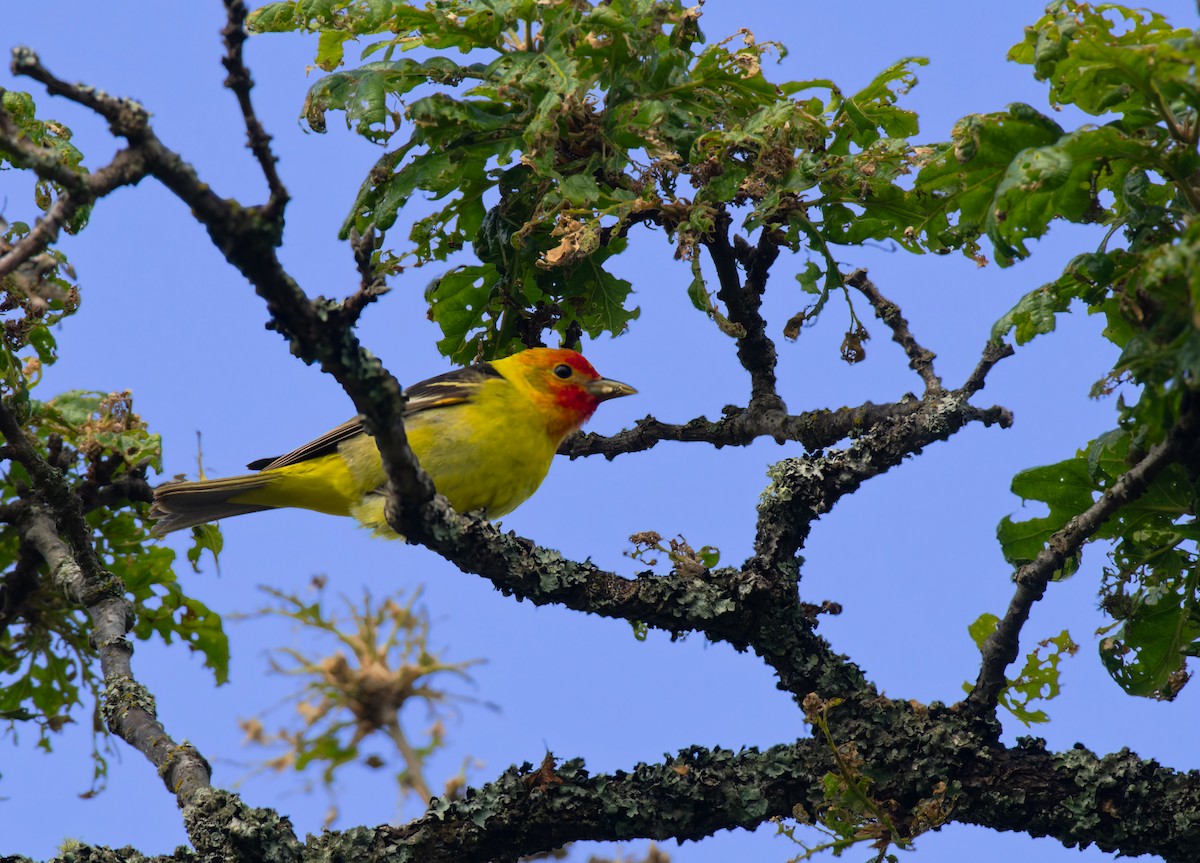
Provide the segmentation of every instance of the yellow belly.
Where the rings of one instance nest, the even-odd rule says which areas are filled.
[[[546,476],[557,445],[541,427],[520,428],[492,423],[472,423],[472,418],[498,415],[495,411],[472,410],[465,404],[420,411],[406,418],[406,429],[412,449],[437,488],[459,512],[480,511],[493,518],[509,513],[531,496]],[[338,515],[351,515],[378,532],[389,533],[383,515],[384,498],[376,493],[385,483],[381,460],[372,438],[364,434],[341,444],[337,453],[270,471],[277,476],[264,487],[237,495],[237,502],[274,507],[300,507]]]

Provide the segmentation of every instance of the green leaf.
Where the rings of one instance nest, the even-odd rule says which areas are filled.
[[[927,58],[913,57],[898,61],[878,74],[865,88],[841,103],[833,124],[838,130],[837,142],[833,146],[834,151],[842,151],[841,140],[852,142],[860,147],[867,147],[884,137],[906,138],[918,133],[917,115],[913,112],[899,108],[895,104],[899,96],[908,93],[917,82],[913,67],[928,65]]]
[[[1010,51],[1009,59],[1033,65],[1037,78],[1050,82],[1053,101],[1074,105],[1094,116],[1106,114],[1157,114],[1162,100],[1169,104],[1183,94],[1184,83],[1193,72],[1198,51],[1190,30],[1172,28],[1159,13],[1109,4],[1094,6],[1077,2],[1053,3],[1045,17],[1026,30],[1025,39]],[[1186,96],[1195,102],[1194,90]]]
[[[316,62],[318,67],[328,72],[336,68],[342,64],[344,55],[344,44],[346,40],[353,37],[349,33],[336,31],[325,31],[320,34],[317,51]]]
[[[627,299],[632,290],[632,285],[629,281],[616,277],[603,268],[603,261],[618,249],[615,245],[610,245],[605,251],[589,256],[573,269],[564,286],[565,297],[578,296],[582,302],[575,305],[576,311],[575,317],[589,336],[595,338],[605,332],[619,336],[640,313],[639,307],[627,307]],[[620,241],[621,248],[625,241]]]
[[[205,550],[210,552],[219,574],[219,555],[223,548],[223,538],[218,524],[206,524],[192,527],[193,546],[187,550],[187,558],[194,572],[200,573],[199,562]]]
[[[1061,693],[1059,666],[1063,656],[1073,656],[1079,648],[1064,629],[1059,635],[1042,641],[1026,657],[1026,661],[1017,677],[1008,679],[999,694],[998,703],[1027,726],[1048,721],[1049,717],[1045,711],[1030,707],[1034,702],[1053,699]],[[992,613],[984,613],[969,626],[969,635],[980,649],[995,630],[1000,619]],[[963,690],[970,693],[974,685],[964,682]]]
[[[30,329],[28,337],[29,343],[35,350],[40,361],[45,364],[52,364],[57,358],[56,349],[58,344],[47,326],[35,326]]]
[[[1102,661],[1116,682],[1129,694],[1166,699],[1172,699],[1187,681],[1185,666],[1188,657],[1200,655],[1200,618],[1196,593],[1197,574],[1194,567],[1190,574],[1177,580],[1174,590],[1155,589],[1135,598],[1116,633],[1101,639],[1099,647]]]
[[[1128,259],[1120,253],[1087,253],[1077,256],[1068,263],[1059,279],[1044,285],[1027,294],[993,326],[992,339],[998,342],[1011,332],[1015,332],[1017,344],[1024,344],[1041,334],[1052,332],[1056,326],[1057,315],[1069,310],[1072,301],[1080,299],[1094,307],[1118,273],[1118,264]]]
[[[1032,561],[1043,550],[1051,535],[1063,527],[1073,517],[1091,506],[1094,501],[1095,484],[1088,471],[1087,460],[1081,456],[1055,464],[1026,470],[1017,474],[1012,481],[1011,490],[1023,499],[1045,502],[1049,508],[1049,515],[1016,522],[1006,516],[998,525],[997,534],[1005,559],[1016,567]],[[1055,578],[1063,578],[1073,573],[1079,564],[1077,558],[1066,562]]]
[[[496,311],[492,306],[492,287],[500,277],[493,264],[486,264],[479,266],[462,266],[433,281],[426,291],[431,317],[441,328],[444,337],[437,344],[442,354],[461,364],[470,363],[474,358],[480,339],[478,332],[490,320],[495,321]]]
[[[1034,701],[1049,700],[1060,695],[1059,666],[1063,656],[1073,656],[1079,648],[1064,629],[1058,636],[1041,641],[1036,649],[1027,655],[1026,662],[1017,678],[1009,681],[1009,685],[1001,697],[1001,703],[1019,720],[1027,726],[1048,721],[1048,715],[1041,709],[1033,710],[1029,707]]]
[[[990,613],[983,613],[968,627],[969,634],[978,648],[982,649],[985,642],[995,630],[999,622],[999,618],[995,615]]]
[[[564,179],[560,187],[563,198],[573,205],[584,205],[596,202],[600,198],[601,192],[596,180],[592,176],[582,175],[572,175]]]
[[[824,275],[824,270],[818,264],[813,261],[806,262],[804,269],[797,273],[796,278],[802,290],[806,293],[816,295],[821,294],[822,290],[817,281]]]
[[[688,297],[692,304],[697,310],[708,313],[712,307],[711,299],[707,288],[707,284],[700,271],[698,258],[696,259],[692,277],[687,290]]]
[[[1042,236],[1055,218],[1076,222],[1100,222],[1111,217],[1098,200],[1100,191],[1115,186],[1114,178],[1123,178],[1132,164],[1156,162],[1153,144],[1130,136],[1113,126],[1081,130],[1064,136],[1051,145],[1027,148],[1016,155],[995,191],[990,217],[987,221],[988,233],[995,246],[997,258],[1002,265],[1029,254],[1025,240]]]
[[[1064,135],[1063,130],[1055,121],[1025,104],[1015,103],[1004,112],[989,114],[975,114],[962,118],[953,128],[950,146],[939,148],[920,171],[915,181],[914,195],[927,201],[929,212],[924,220],[913,225],[914,233],[924,236],[932,248],[962,245],[969,254],[975,251],[969,240],[980,235],[994,221],[993,210],[997,190],[1018,154],[1027,149],[1052,145]]]

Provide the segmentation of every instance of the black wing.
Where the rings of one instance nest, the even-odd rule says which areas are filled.
[[[406,390],[405,417],[429,408],[449,406],[467,401],[477,386],[488,379],[503,377],[490,363],[481,363],[445,373],[418,383]],[[258,471],[280,468],[334,453],[342,443],[364,433],[361,417],[355,417],[308,443],[282,456],[258,459],[246,465],[249,469]]]

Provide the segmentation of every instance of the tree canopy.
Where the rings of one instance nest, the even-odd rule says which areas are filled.
[[[1007,56],[1043,94],[1003,104],[961,103],[954,124],[935,130],[908,105],[925,60],[858,57],[864,83],[845,89],[808,63],[794,80],[770,25],[713,30],[708,9],[666,0],[273,2],[251,12],[228,0],[222,36],[225,116],[168,139],[153,105],[27,47],[16,47],[0,114],[0,166],[19,179],[0,224],[4,311],[0,615],[0,715],[20,745],[53,750],[94,712],[91,795],[114,779],[110,733],[150,759],[178,803],[194,855],[474,860],[515,859],[586,840],[687,839],[775,822],[781,860],[821,847],[881,860],[960,823],[1112,851],[1188,861],[1200,845],[1195,747],[1159,764],[1118,727],[1074,747],[1054,733],[1059,691],[1076,674],[1106,678],[1090,706],[1099,721],[1134,703],[1149,722],[1190,698],[1188,661],[1200,649],[1196,505],[1200,459],[1200,338],[1198,34],[1154,12],[1056,1],[1021,34]],[[587,432],[563,444],[572,469],[552,507],[496,525],[439,499],[408,449],[399,412],[416,342],[461,365],[544,343],[581,347],[605,373],[634,383],[647,397],[616,433]],[[303,402],[328,380],[288,365],[279,335],[294,356],[332,376],[375,436],[389,477],[388,521],[415,546],[374,544],[333,527],[323,550],[311,521],[248,571],[231,571],[235,545],[267,546],[256,523],[201,528],[181,547],[150,540],[147,507],[158,474],[209,466],[208,440],[249,459],[322,428]],[[677,680],[635,674],[651,655],[710,699],[741,691],[715,669],[756,669],[736,726],[719,740],[659,734],[660,748],[614,764],[553,744],[480,767],[459,763],[480,720],[460,684],[500,640],[529,643],[526,687],[476,693],[533,723],[564,680],[608,671],[609,696],[628,706],[626,737],[670,714]],[[334,831],[304,840],[291,832],[286,799],[259,810],[240,797],[191,722],[241,723],[250,740],[280,753],[264,766],[299,771],[333,791],[387,765],[405,801],[396,827],[337,820]],[[299,196],[251,79],[300,75],[246,61],[247,38],[314,52],[307,93],[286,107],[312,135],[304,183],[341,251],[333,267],[289,243]],[[298,624],[311,639],[275,654],[271,667],[305,685],[284,727],[220,688],[237,668],[227,616],[263,608],[256,625]],[[89,283],[85,241],[115,204],[167,191],[178,222],[128,233],[127,269],[155,260],[160,284],[134,301]],[[95,290],[112,321],[96,345],[172,396],[148,412],[118,362],[86,390],[55,387],[57,369],[87,360],[71,344]],[[1058,449],[1009,453],[1006,483],[1027,508],[979,512],[977,489],[1014,421]],[[202,717],[159,711],[134,643],[171,669],[198,660],[181,703],[205,703]],[[879,676],[871,659],[928,639],[952,658],[948,676]],[[457,593],[495,586],[476,607],[477,654],[442,648],[436,634]],[[224,262],[222,285],[194,285],[195,222]],[[225,188],[196,159],[207,145],[256,169]],[[265,368],[242,352],[248,322],[267,325],[279,365]],[[113,141],[94,153],[73,130],[95,115]],[[999,273],[1023,273],[1017,295],[974,296]],[[744,714],[757,700],[791,719],[765,730]],[[267,410],[253,418],[222,409],[236,389]],[[934,495],[914,469],[931,460],[949,475]],[[237,580],[270,584],[263,599],[231,599]],[[363,595],[341,588],[336,568],[368,574]],[[884,609],[867,627],[854,607],[869,595]],[[961,600],[945,617],[925,617],[944,592]],[[1042,399],[1044,415],[1021,416],[1023,389]],[[78,853],[130,860],[132,852],[79,847]],[[466,574],[423,574],[437,557]],[[836,543],[816,545],[826,524],[842,525]],[[199,446],[178,431],[210,421]],[[1100,615],[1072,617],[1056,595]],[[904,258],[908,282],[897,281],[888,258]],[[1019,384],[995,384],[1022,362]]]

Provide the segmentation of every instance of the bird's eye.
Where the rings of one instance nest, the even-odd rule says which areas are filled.
[[[559,364],[553,370],[555,375],[563,379],[567,379],[571,377],[573,370],[568,364]]]

